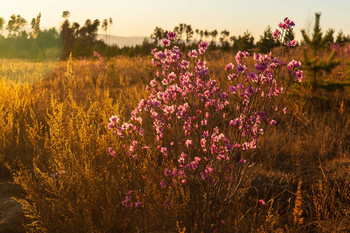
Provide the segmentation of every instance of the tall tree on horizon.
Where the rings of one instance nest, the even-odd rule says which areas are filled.
[[[108,26],[109,30],[109,46],[111,43],[111,28],[113,24],[114,23],[112,18],[110,16],[109,21],[109,28]]]
[[[195,32],[197,36],[198,40],[199,38],[198,37],[200,36],[200,32],[199,29],[196,29]]]
[[[154,43],[158,45],[160,41],[164,36],[165,35],[165,31],[160,27],[156,27],[150,37],[154,40]]]
[[[62,58],[64,59],[68,58],[69,55],[73,48],[74,36],[74,32],[73,28],[71,28],[69,20],[70,14],[70,12],[68,11],[63,11],[62,16],[64,18],[64,22],[61,24],[61,28],[60,34],[62,39],[63,45]]]
[[[229,48],[229,38],[230,32],[228,30],[224,30],[220,32],[221,37],[219,39],[221,43],[221,47],[225,50],[227,51]]]
[[[34,62],[36,59],[36,55],[37,39],[39,35],[40,29],[40,23],[41,17],[41,13],[39,13],[35,19],[34,17],[34,22],[32,19],[32,30],[33,30],[31,35],[34,40]]]
[[[0,17],[0,32],[2,32],[5,24],[5,19],[2,17]]]
[[[203,30],[200,30],[200,40],[204,39],[203,38],[204,32]]]
[[[207,29],[205,29],[204,33],[205,41],[209,40],[208,39],[209,33]]]
[[[7,25],[6,28],[7,29],[9,33],[9,37],[14,37],[19,36],[20,32],[22,31],[24,26],[27,24],[27,20],[22,17],[19,15],[12,14],[10,17],[10,20],[9,20]]]
[[[212,37],[212,44],[216,44],[217,34],[218,36],[218,32],[215,28],[215,30],[211,31],[211,33],[210,33]]]
[[[105,33],[106,43],[108,43],[107,38],[108,24],[108,20],[106,19],[104,19],[101,26],[102,29]]]
[[[192,39],[193,35],[193,33],[194,33],[191,25],[186,25],[185,31],[186,37],[186,43],[188,44],[191,39]]]

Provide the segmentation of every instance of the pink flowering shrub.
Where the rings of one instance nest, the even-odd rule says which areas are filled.
[[[272,125],[276,124],[274,117],[278,109],[283,109],[280,103],[288,88],[294,82],[302,82],[301,62],[293,60],[287,63],[269,54],[252,54],[240,51],[236,54],[235,61],[222,68],[227,71],[227,80],[230,84],[228,90],[221,90],[216,80],[212,79],[204,57],[209,43],[200,42],[197,49],[184,53],[175,46],[171,47],[171,42],[177,38],[173,32],[169,32],[168,39],[161,41],[166,49],[159,51],[154,48],[152,63],[157,69],[155,77],[147,88],[149,95],[147,99],[142,99],[132,113],[129,122],[119,123],[119,118],[115,116],[111,117],[108,127],[118,138],[119,152],[110,147],[110,153],[118,163],[128,160],[127,165],[121,165],[129,181],[125,183],[125,199],[122,204],[127,210],[127,222],[137,227],[142,223],[144,228],[152,224],[152,214],[163,216],[164,222],[156,224],[155,229],[173,227],[179,221],[190,230],[226,229],[232,221],[232,209],[242,186],[260,136]],[[285,68],[289,75],[289,80],[284,88],[278,80],[278,73]],[[277,37],[290,27],[294,26],[294,22],[286,19],[275,33]],[[254,59],[254,67],[246,65],[248,59]],[[263,199],[259,204],[266,203]]]
[[[101,68],[106,70],[107,68],[107,64],[106,64],[104,59],[103,56],[96,51],[93,51],[93,55],[97,60],[98,62],[97,63],[100,67]]]

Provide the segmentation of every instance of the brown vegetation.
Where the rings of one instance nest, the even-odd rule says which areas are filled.
[[[139,100],[146,96],[145,85],[154,77],[149,57],[138,57],[132,58],[119,57],[107,61],[77,60],[72,61],[72,75],[66,75],[67,62],[45,63],[36,63],[31,66],[25,61],[1,61],[3,78],[0,82],[0,159],[13,173],[15,181],[21,185],[26,194],[25,198],[18,199],[29,222],[26,226],[27,232],[151,232],[161,230],[172,232],[196,232],[197,225],[185,226],[177,217],[184,218],[186,210],[186,190],[179,194],[184,200],[171,200],[171,207],[157,206],[144,206],[148,211],[141,219],[133,219],[133,214],[121,209],[121,202],[125,197],[126,183],[133,184],[123,171],[129,169],[130,162],[122,158],[116,163],[108,154],[108,147],[121,148],[121,144],[107,130],[108,118],[114,114],[126,119]],[[222,228],[224,232],[346,232],[350,230],[350,98],[349,87],[345,86],[341,89],[329,91],[322,89],[313,92],[307,84],[295,85],[292,92],[285,100],[287,114],[279,117],[277,127],[269,131],[261,140],[242,190],[237,197],[237,205]],[[212,77],[218,80],[222,86],[226,85],[224,66],[234,60],[234,54],[217,52],[210,53],[208,61]],[[340,76],[346,81],[345,59],[338,70],[322,78],[336,82]],[[149,176],[158,175],[153,170],[154,164],[138,164],[135,171],[139,169]],[[149,193],[155,201],[163,193],[155,193],[149,183]],[[2,164],[0,172],[2,176],[11,176]],[[37,75],[44,72],[48,75],[38,81]],[[265,199],[266,205],[260,205],[258,199]],[[151,151],[147,156],[153,156]]]

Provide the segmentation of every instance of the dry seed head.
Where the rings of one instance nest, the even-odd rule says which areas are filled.
[[[178,233],[185,233],[186,231],[186,227],[184,227],[181,229],[178,221],[176,221],[176,224]]]
[[[300,180],[299,182],[297,191],[296,196],[297,196],[295,201],[295,205],[293,211],[294,223],[297,225],[301,225],[303,222],[303,217],[300,216],[303,214],[302,203],[302,194],[301,189],[302,181]]]
[[[40,29],[40,24],[41,14],[40,12],[36,18],[32,34],[33,39],[37,39]]]
[[[67,70],[65,74],[65,76],[69,79],[71,79],[73,75],[72,64],[72,53],[70,53],[70,55],[67,61]]]

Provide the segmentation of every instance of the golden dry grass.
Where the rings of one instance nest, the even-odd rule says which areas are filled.
[[[197,225],[188,225],[186,211],[188,198],[186,189],[178,189],[168,207],[160,203],[156,205],[147,205],[136,215],[121,208],[121,201],[125,198],[124,194],[131,189],[133,182],[148,182],[129,175],[141,173],[160,181],[160,175],[151,159],[135,164],[122,155],[117,163],[111,159],[107,149],[111,146],[122,151],[122,142],[116,141],[114,136],[107,132],[106,126],[110,116],[117,115],[125,120],[141,98],[146,97],[145,86],[153,77],[153,69],[150,63],[150,57],[139,57],[131,58],[119,57],[103,62],[92,60],[73,60],[72,65],[72,75],[66,76],[67,62],[39,62],[34,64],[28,61],[12,60],[0,60],[1,79],[0,84],[0,160],[12,169],[15,181],[19,183],[26,193],[25,199],[19,200],[30,223],[26,226],[27,232],[151,232],[161,230],[172,232],[195,232],[201,227]],[[236,206],[221,229],[228,232],[345,232],[350,229],[350,157],[350,98],[346,91],[327,92],[323,91],[313,92],[305,85],[293,87],[292,94],[285,99],[288,113],[279,117],[277,127],[269,131],[262,139],[242,190],[236,201]],[[226,86],[224,66],[235,59],[233,54],[214,52],[209,55],[208,65],[213,79],[217,79],[221,86]],[[148,196],[142,197],[135,193],[134,199],[148,199],[150,204],[169,195],[158,191],[151,182],[146,187]],[[262,197],[267,202],[263,207],[257,203]],[[338,74],[333,72],[328,78],[335,80]],[[6,167],[2,166],[0,173],[5,174]],[[153,155],[151,150],[146,157]]]

